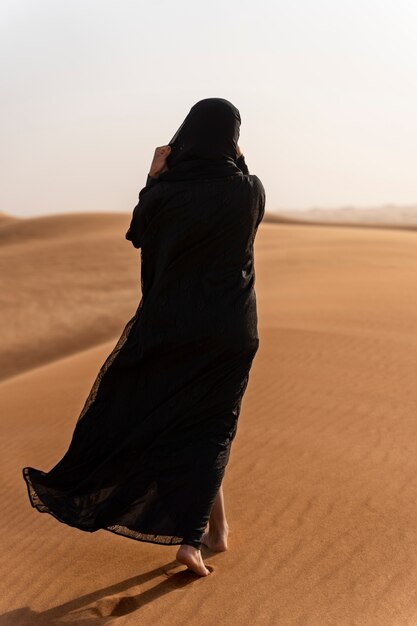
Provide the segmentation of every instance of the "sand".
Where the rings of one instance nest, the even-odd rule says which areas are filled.
[[[338,209],[325,208],[313,208],[301,210],[280,210],[276,212],[269,213],[265,216],[268,222],[330,224],[358,226],[357,225],[374,227],[408,229],[417,229],[417,206],[413,205],[404,206],[390,205],[385,206],[365,207],[342,207]]]
[[[0,351],[0,380],[108,340],[120,333],[140,297],[140,255],[124,237],[130,221],[127,214],[98,213],[94,214],[66,214],[24,219],[15,219],[4,223],[0,216],[0,322],[3,330]]]
[[[103,216],[89,216],[91,228],[86,234],[83,217],[66,217],[67,235],[58,227],[62,217],[43,218],[49,236],[36,236],[27,224],[9,224],[7,228],[26,228],[24,241],[7,241],[1,247],[1,260],[8,264],[6,306],[2,311],[3,330],[13,326],[13,337],[6,336],[8,354],[16,358],[15,371],[0,383],[2,501],[0,626],[67,624],[179,625],[334,626],[415,626],[417,622],[417,388],[415,382],[417,359],[417,233],[382,229],[261,223],[255,248],[260,347],[253,366],[224,483],[230,532],[228,552],[213,554],[203,547],[203,558],[214,569],[207,578],[196,577],[174,559],[177,548],[138,542],[103,531],[83,533],[31,508],[21,474],[23,465],[49,470],[66,451],[77,418],[97,372],[138,303],[137,252],[123,240],[127,216],[114,216],[103,226]],[[96,345],[83,345],[86,330],[96,326],[97,321],[106,328],[97,330]],[[29,344],[31,357],[24,361],[21,345]],[[22,318],[21,305],[30,307],[28,317]]]

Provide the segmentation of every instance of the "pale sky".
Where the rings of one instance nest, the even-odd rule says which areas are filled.
[[[239,108],[242,119],[240,144],[251,172],[258,175],[266,189],[268,211],[314,207],[371,206],[386,204],[417,204],[417,2],[402,0],[286,0],[209,0],[147,0],[0,0],[1,103],[2,107],[0,211],[23,217],[71,211],[131,211],[144,184],[155,146],[167,144],[195,101],[208,97],[225,97]]]

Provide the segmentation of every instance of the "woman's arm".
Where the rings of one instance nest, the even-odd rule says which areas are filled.
[[[157,181],[148,175],[147,185],[139,192],[139,201],[133,210],[133,212],[129,228],[125,235],[125,239],[130,240],[135,248],[141,248],[143,235],[148,225],[152,213],[157,203],[156,197],[158,194],[154,186]]]
[[[142,244],[142,235],[147,226],[149,219],[149,211],[154,203],[154,194],[147,194],[158,181],[159,174],[167,169],[166,162],[167,157],[172,148],[168,145],[156,148],[147,178],[146,185],[139,193],[139,201],[134,210],[129,228],[124,237],[131,242],[135,248],[140,248]]]
[[[243,154],[242,154],[237,158],[236,162],[236,166],[237,165],[244,175],[249,175],[249,171]]]
[[[259,190],[259,195],[258,214],[255,226],[258,227],[260,223],[263,219],[265,214],[266,198],[266,194],[265,189],[262,183],[256,175],[255,177]]]
[[[245,175],[249,175],[249,171],[243,154],[241,149],[239,145],[237,145],[236,154],[236,164],[242,172]]]
[[[158,178],[154,177],[149,174],[148,173],[145,189],[147,189],[151,187],[158,182]]]

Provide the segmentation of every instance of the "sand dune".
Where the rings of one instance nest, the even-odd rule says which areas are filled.
[[[417,206],[403,206],[387,205],[385,206],[363,208],[353,207],[346,207],[335,209],[331,209],[314,208],[303,210],[280,210],[276,212],[270,212],[265,217],[267,222],[274,223],[330,225],[372,227],[407,230],[417,230]]]
[[[124,237],[130,221],[130,214],[67,214],[26,219],[0,220],[0,323],[3,330],[0,351],[0,380],[63,356],[107,340],[122,330],[126,319],[132,316],[140,299],[140,255]]]
[[[30,508],[21,472],[24,464],[49,470],[67,449],[73,427],[98,369],[117,339],[72,354],[2,381],[0,388],[3,515],[1,576],[2,584],[0,625],[95,624],[152,625],[216,624],[274,626],[410,626],[417,623],[416,579],[417,445],[415,369],[417,360],[417,233],[376,229],[261,224],[256,244],[256,277],[261,344],[251,374],[224,484],[230,527],[230,550],[217,555],[203,549],[204,560],[215,569],[207,578],[197,578],[175,561],[176,548],[132,541],[105,531],[84,534]],[[125,254],[118,245],[118,223],[83,251],[90,264],[101,267],[104,250],[124,268]],[[135,259],[132,255],[125,285],[127,309],[136,303]],[[81,274],[78,264],[61,272],[63,293]],[[44,315],[43,308],[33,310],[32,329]],[[126,312],[116,302],[113,314],[127,322]],[[50,297],[46,281],[39,297]],[[108,281],[113,292],[116,273]],[[74,320],[75,329],[82,325],[82,318]],[[32,266],[27,262],[27,284]],[[49,259],[56,257],[48,246]]]
[[[0,227],[4,226],[7,224],[11,224],[11,223],[19,221],[19,218],[13,216],[0,211]]]

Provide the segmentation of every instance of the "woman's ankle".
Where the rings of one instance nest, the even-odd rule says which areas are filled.
[[[229,526],[227,522],[228,521],[226,521],[218,523],[214,522],[209,522],[209,532],[213,533],[215,535],[221,536],[229,533]]]

